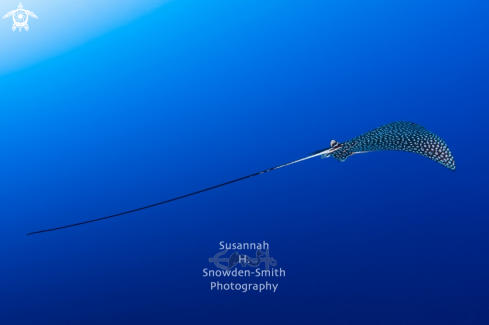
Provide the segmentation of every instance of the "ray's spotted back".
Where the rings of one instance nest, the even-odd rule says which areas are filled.
[[[356,137],[350,140],[340,144],[341,148],[328,155],[322,157],[327,157],[331,156],[340,161],[344,161],[350,156],[356,153],[386,150],[404,151],[418,154],[435,161],[441,164],[451,170],[455,171],[456,167],[454,158],[446,143],[437,135],[429,131],[422,126],[411,122],[392,122]]]

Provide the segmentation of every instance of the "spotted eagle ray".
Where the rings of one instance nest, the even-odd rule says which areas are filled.
[[[342,143],[332,140],[329,147],[321,150],[316,151],[307,157],[274,167],[246,176],[198,191],[161,202],[113,215],[91,220],[55,228],[38,231],[29,233],[28,235],[62,229],[99,221],[138,211],[184,198],[220,187],[262,174],[318,156],[326,158],[331,156],[341,162],[354,154],[378,151],[402,151],[415,153],[428,158],[439,163],[454,172],[456,168],[454,159],[446,143],[437,135],[429,131],[420,125],[410,122],[393,122],[382,126]]]

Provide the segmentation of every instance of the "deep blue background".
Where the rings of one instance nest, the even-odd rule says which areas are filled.
[[[0,324],[243,324],[487,324],[489,320],[489,246],[487,144],[489,78],[488,1],[256,1],[179,0],[168,3],[155,12],[62,55],[0,78],[0,169],[1,218],[0,223]],[[90,225],[26,237],[26,233],[113,214],[168,199],[297,159],[328,145],[331,139],[344,141],[386,123],[401,120],[416,122],[441,136],[448,143],[457,161],[455,173],[425,158],[403,152],[382,152],[355,156],[342,163],[318,158],[177,202]],[[211,265],[206,260],[218,251],[220,242],[257,242],[268,241],[271,254],[287,272],[276,292],[210,292],[210,279],[202,277],[202,269]]]

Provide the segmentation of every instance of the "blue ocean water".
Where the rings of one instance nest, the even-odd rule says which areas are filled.
[[[79,21],[68,46],[69,33],[49,40],[38,39],[49,12],[34,3],[22,3],[40,17],[29,20],[30,31],[11,32],[11,19],[1,20],[0,87],[1,212],[0,225],[0,324],[261,324],[487,324],[489,320],[489,243],[487,149],[489,46],[488,2],[482,1],[260,1],[177,0],[140,2],[152,10],[120,11],[113,25],[100,17],[111,16],[110,5]],[[166,200],[298,159],[329,145],[330,140],[344,141],[392,121],[413,121],[440,135],[448,144],[458,164],[455,173],[419,155],[401,152],[379,152],[353,156],[344,162],[316,158],[192,197],[109,220],[53,232],[27,236],[28,232],[94,219]],[[219,243],[263,243],[286,276],[265,278],[204,277],[204,268],[218,270],[208,259],[221,251]],[[211,282],[227,283],[278,283],[276,291],[211,290]],[[66,21],[78,14],[74,4],[65,3],[61,15]],[[4,13],[18,7],[14,1],[0,4]],[[40,43],[52,48],[27,47]],[[254,257],[254,250],[240,251]]]

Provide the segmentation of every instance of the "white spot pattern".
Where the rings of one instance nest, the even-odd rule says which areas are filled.
[[[342,162],[355,153],[360,152],[387,150],[405,151],[418,154],[433,160],[454,171],[456,168],[454,158],[445,142],[437,135],[427,130],[423,127],[417,124],[410,122],[394,122],[382,126],[352,139],[341,144],[342,148],[332,153],[331,156]]]

